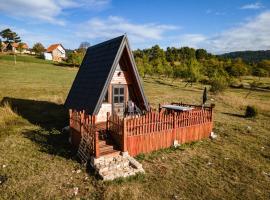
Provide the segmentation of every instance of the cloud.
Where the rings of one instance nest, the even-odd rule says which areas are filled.
[[[252,50],[256,50],[260,49],[263,50],[270,49],[270,11],[265,11],[256,17],[237,27],[232,28],[221,33],[213,37],[207,39],[205,44],[212,51],[228,52],[229,51]]]
[[[226,12],[222,11],[216,11],[209,9],[207,9],[206,12],[206,14],[209,14],[207,15],[211,14],[219,16],[220,15],[226,15]]]
[[[102,40],[111,38],[127,33],[132,42],[136,43],[137,45],[142,44],[147,42],[160,40],[165,39],[164,36],[166,32],[178,29],[178,27],[171,25],[152,23],[138,24],[130,22],[122,17],[115,16],[111,16],[105,19],[93,18],[86,22],[79,25],[76,35],[83,38],[90,39],[102,39]]]
[[[201,48],[201,44],[203,44],[207,39],[207,37],[202,34],[184,34],[182,35],[176,36],[172,36],[169,38],[170,42],[169,41],[170,46],[177,46],[182,47],[186,46],[196,48]]]
[[[256,3],[243,5],[240,9],[248,9],[255,10],[263,8],[263,5],[261,3],[257,2]]]
[[[253,18],[237,26],[223,31],[215,35],[211,35],[207,36],[202,34],[184,34],[176,36],[169,38],[169,44],[172,46],[179,46],[177,47],[185,46],[189,46],[195,48],[204,48],[213,53],[221,53],[233,51],[254,50],[266,50],[270,49],[270,11],[266,11]]]
[[[52,24],[63,25],[65,24],[65,20],[60,17],[64,10],[66,9],[82,7],[92,9],[94,8],[99,9],[105,6],[110,3],[110,0],[77,0],[79,1],[71,0],[8,0],[8,2],[5,0],[0,0],[0,11],[10,17],[14,17],[18,19],[25,20],[38,21],[50,23]]]

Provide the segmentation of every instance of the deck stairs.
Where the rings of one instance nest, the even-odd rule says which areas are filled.
[[[87,164],[88,160],[89,161],[91,153],[91,151],[89,147],[88,141],[91,141],[87,138],[90,137],[86,134],[83,134],[82,138],[81,139],[77,153],[77,156],[82,164]]]
[[[120,154],[120,152],[117,148],[113,141],[107,133],[106,130],[106,124],[104,123],[98,123],[96,127],[99,133],[99,156],[116,156]],[[78,157],[82,164],[86,164],[89,160],[91,157],[91,151],[89,147],[92,144],[88,144],[88,141],[91,141],[90,136],[87,134],[83,134],[81,139],[77,153],[77,157]]]

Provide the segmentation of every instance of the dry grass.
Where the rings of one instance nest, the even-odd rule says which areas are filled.
[[[208,139],[195,143],[183,145],[176,149],[172,148],[138,156],[146,171],[146,174],[127,179],[121,179],[111,182],[102,182],[79,165],[67,141],[67,135],[63,135],[60,131],[68,122],[68,115],[62,105],[77,70],[47,64],[29,63],[19,63],[15,67],[11,61],[0,61],[0,100],[4,98],[5,105],[0,108],[0,182],[0,199],[145,199],[269,199],[270,193],[270,123],[269,108],[270,93],[264,92],[254,92],[246,99],[247,90],[239,89],[230,89],[220,96],[209,96],[209,103],[217,104],[214,111],[215,131],[219,137],[215,140]],[[148,78],[143,81],[146,94],[152,104],[156,105],[161,102],[180,101],[199,104],[204,86],[199,84],[187,87],[180,81],[173,82],[167,79],[152,79]],[[250,120],[243,117],[244,113],[244,107],[249,104],[259,106],[260,113],[258,117]],[[74,190],[78,186],[78,194],[74,196]],[[264,79],[265,83],[270,83],[270,79]],[[78,168],[83,171],[77,173]]]
[[[2,128],[6,128],[10,123],[11,122],[15,120],[17,116],[18,115],[14,112],[9,104],[9,103],[6,102],[5,104],[0,107],[0,127]]]

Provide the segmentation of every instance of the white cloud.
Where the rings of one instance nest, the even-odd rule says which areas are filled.
[[[209,14],[207,15],[211,14],[219,16],[220,15],[226,15],[226,12],[222,11],[216,11],[209,9],[207,9],[206,12],[206,14]]]
[[[186,46],[194,48],[200,48],[203,43],[207,40],[207,37],[201,34],[182,34],[184,35],[174,36],[173,36],[169,38],[170,42],[169,46],[173,46],[182,47]]]
[[[32,22],[37,20],[39,21],[46,22],[54,24],[63,25],[65,24],[65,20],[63,20],[60,16],[63,12],[64,9],[74,8],[78,7],[93,8],[98,9],[109,4],[110,0],[81,0],[77,1],[73,0],[8,0],[8,2],[5,0],[0,0],[0,11],[8,16],[17,18],[23,20],[31,20]]]
[[[185,34],[170,38],[171,43],[168,43],[172,46],[188,46],[196,48],[204,48],[213,53],[221,53],[233,51],[254,50],[266,50],[270,49],[270,11],[265,11],[254,18],[249,20],[248,21],[237,26],[214,35],[207,36],[202,34]]]
[[[263,50],[270,49],[270,10],[262,13],[253,19],[250,20],[243,24],[238,27],[232,28],[221,33],[214,37],[208,38],[206,44],[211,51],[220,52],[234,51],[247,50],[256,50],[260,49]]]
[[[255,10],[263,8],[263,5],[261,3],[257,2],[256,3],[243,5],[241,8],[242,9],[251,9]]]
[[[174,30],[178,29],[178,27],[171,25],[158,24],[154,23],[138,24],[130,22],[122,17],[115,16],[111,16],[106,19],[93,18],[86,22],[79,25],[76,35],[83,38],[90,39],[107,39],[111,38],[127,33],[132,42],[136,43],[137,45],[155,40],[159,40],[164,39],[164,34],[168,31]]]

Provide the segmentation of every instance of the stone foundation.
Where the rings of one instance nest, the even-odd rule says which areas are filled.
[[[101,177],[104,180],[113,180],[117,178],[132,176],[138,173],[145,173],[144,170],[139,162],[132,157],[127,154],[127,152],[125,152],[120,155],[114,156],[109,156],[111,157],[106,156],[98,158],[92,158],[91,161],[91,165]]]

